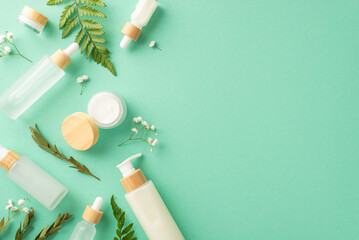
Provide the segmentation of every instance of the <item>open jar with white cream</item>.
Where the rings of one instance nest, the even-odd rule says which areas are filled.
[[[62,131],[65,141],[73,148],[80,151],[84,151],[92,147],[97,143],[99,136],[99,128],[106,129],[110,129],[118,126],[125,120],[127,113],[127,107],[125,101],[119,96],[111,92],[101,92],[94,95],[90,100],[88,106],[88,114],[80,112],[74,113],[65,119],[62,126]]]

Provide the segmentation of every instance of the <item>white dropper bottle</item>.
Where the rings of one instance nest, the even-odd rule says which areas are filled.
[[[8,116],[13,119],[17,119],[22,114],[65,75],[64,69],[71,63],[70,57],[78,50],[79,46],[77,43],[72,43],[66,50],[59,49],[51,56],[46,55],[31,68],[0,96],[0,109]]]
[[[127,193],[125,197],[145,232],[147,236],[150,240],[184,240],[184,238],[170,213],[152,181],[148,181],[140,169],[135,169],[130,161],[143,155],[139,153],[127,159],[122,163],[117,166],[123,175],[121,182]]]
[[[141,33],[144,26],[146,26],[152,16],[158,5],[158,2],[155,0],[139,0],[134,11],[131,16],[131,23],[127,22],[123,28],[121,32],[121,33],[125,35],[122,40],[120,44],[121,49],[122,48],[127,48],[129,44],[132,40],[137,41],[137,40]]]
[[[83,214],[83,221],[79,222],[76,226],[70,238],[70,240],[93,240],[95,236],[96,232],[96,230],[95,225],[98,224],[103,215],[103,213],[100,209],[103,203],[103,199],[101,197],[97,197],[94,202],[92,206],[87,206]]]

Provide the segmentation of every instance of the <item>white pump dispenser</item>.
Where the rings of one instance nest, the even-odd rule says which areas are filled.
[[[131,161],[136,158],[138,158],[142,156],[142,154],[140,153],[137,154],[130,157],[120,164],[116,166],[118,167],[121,172],[124,178],[128,176],[134,172],[135,172],[135,168],[133,166]]]
[[[143,155],[140,153],[130,157],[117,166],[123,175],[121,182],[127,193],[125,197],[143,228],[149,240],[184,240],[184,238],[166,206],[152,181],[148,181],[140,169],[135,169],[130,161]]]

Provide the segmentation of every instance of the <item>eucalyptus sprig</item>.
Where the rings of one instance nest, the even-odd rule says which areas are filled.
[[[90,172],[90,170],[84,165],[80,163],[71,156],[68,158],[63,154],[59,151],[56,145],[51,145],[39,131],[36,124],[34,128],[30,127],[30,132],[31,130],[33,140],[37,143],[38,146],[47,152],[55,156],[60,159],[72,164],[73,165],[68,167],[72,168],[77,169],[78,172],[86,174],[91,176],[97,179],[97,180],[101,180],[100,179]]]
[[[26,214],[24,221],[22,225],[20,221],[20,226],[16,233],[15,238],[15,240],[22,240],[23,238],[23,237],[28,230],[32,228],[32,226],[30,226],[31,221],[34,216],[34,210],[33,210]]]
[[[59,214],[55,221],[50,226],[47,226],[41,230],[41,232],[36,236],[34,240],[41,240],[45,239],[49,237],[53,234],[62,229],[64,227],[60,226],[60,225],[68,221],[73,215],[69,215],[68,213],[62,214],[64,215]]]
[[[125,211],[122,211],[122,210],[116,203],[114,199],[114,195],[112,195],[111,200],[111,204],[114,216],[117,221],[117,228],[116,233],[117,237],[114,237],[114,240],[135,240],[138,238],[134,237],[135,231],[133,230],[131,231],[132,228],[134,224],[132,223],[124,227],[125,223]]]
[[[86,53],[87,60],[91,56],[96,63],[101,65],[109,70],[113,75],[117,76],[116,72],[110,59],[110,52],[103,44],[108,43],[101,35],[106,33],[102,30],[104,26],[98,22],[88,18],[83,18],[81,17],[104,18],[108,17],[103,12],[93,7],[106,7],[106,4],[100,0],[72,0],[72,3],[66,6],[61,15],[59,24],[59,28],[63,29],[62,38],[66,38],[78,25],[80,27],[80,31],[76,35],[75,41],[81,45],[81,53]],[[63,3],[65,0],[49,0],[46,5],[55,5]]]

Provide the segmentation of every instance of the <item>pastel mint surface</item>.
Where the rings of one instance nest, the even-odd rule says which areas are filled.
[[[97,227],[96,240],[113,239],[117,227],[109,202],[113,193],[116,197],[116,202],[126,214],[126,221],[133,222],[137,239],[147,239],[124,197],[125,192],[120,182],[121,175],[116,165],[134,154],[142,152],[145,156],[134,161],[135,167],[142,169],[147,178],[153,181],[186,238],[197,240],[239,239],[252,240],[298,240],[359,239],[359,188],[358,184],[359,170],[359,85],[358,76],[359,2],[355,0],[279,1],[248,0],[206,1],[186,1],[160,0],[158,8],[137,42],[131,42],[127,49],[120,48],[122,26],[128,21],[137,1],[107,1],[107,7],[102,9],[108,18],[100,19],[106,30],[105,36],[118,77],[114,77],[110,72],[78,53],[74,54],[65,77],[15,122],[0,112],[0,143],[30,158],[69,189],[68,195],[54,211],[50,212],[30,197],[29,204],[35,208],[34,227],[25,234],[31,239],[60,214],[67,212],[74,215],[52,239],[68,239],[86,207],[98,196],[104,197],[104,215]],[[1,31],[9,30],[14,33],[17,46],[25,56],[36,62],[46,54],[50,55],[58,49],[67,47],[75,38],[76,31],[63,40],[58,28],[63,6],[47,6],[45,1],[3,0],[0,18]],[[61,124],[66,117],[76,112],[86,112],[88,102],[95,93],[110,90],[122,96],[128,107],[128,117],[122,125],[112,130],[100,130],[99,142],[87,152],[77,152],[68,146],[61,135]],[[99,177],[100,181],[69,169],[67,163],[52,156],[38,147],[31,138],[28,128],[37,123],[43,133],[65,153],[84,164]],[[159,143],[152,154],[145,143],[135,142],[118,147],[129,136],[133,117],[141,116],[158,129]],[[4,91],[33,65],[21,57],[0,58],[0,92]],[[40,36],[17,23],[17,18],[25,4],[46,15],[50,20]],[[29,196],[6,177],[6,173],[0,170],[0,217],[6,215],[5,205],[9,197],[15,201]],[[7,234],[13,239],[23,217],[17,217],[7,228]],[[75,81],[81,75],[87,75],[90,79],[82,96],[78,95],[82,86]],[[149,47],[149,43],[154,40],[162,51]]]

